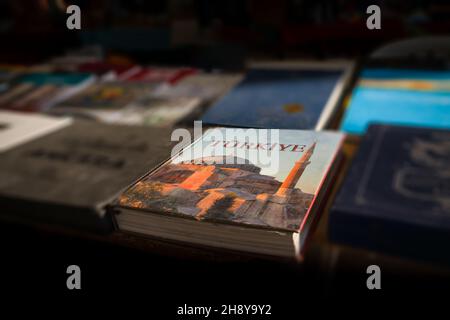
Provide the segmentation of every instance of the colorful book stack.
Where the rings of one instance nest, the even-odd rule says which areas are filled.
[[[341,129],[353,135],[363,135],[361,144],[330,213],[329,232],[332,241],[393,255],[448,264],[450,260],[445,247],[450,235],[449,222],[450,212],[449,208],[450,136],[450,77],[449,71],[423,70],[384,69],[369,68],[362,71],[341,124]]]

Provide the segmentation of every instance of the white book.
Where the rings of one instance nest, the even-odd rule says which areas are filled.
[[[18,112],[4,111],[0,111],[0,152],[3,152],[16,146],[55,131],[71,124],[72,119],[68,117],[53,117],[44,115],[30,114],[26,114]]]

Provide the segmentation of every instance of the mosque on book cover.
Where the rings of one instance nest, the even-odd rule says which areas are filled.
[[[194,160],[189,163],[169,163],[147,178],[142,180],[121,198],[121,205],[186,215],[201,219],[226,220],[226,221],[288,229],[298,229],[303,218],[311,204],[314,195],[303,191],[296,187],[303,173],[307,168],[315,148],[315,142],[294,164],[284,181],[280,182],[271,176],[260,174],[261,168],[244,159],[225,159],[221,157],[207,157]]]

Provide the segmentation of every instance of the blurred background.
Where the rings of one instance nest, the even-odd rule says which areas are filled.
[[[378,1],[344,0],[145,0],[0,0],[0,65],[67,65],[79,63],[77,58],[63,56],[69,52],[77,51],[74,56],[82,56],[81,47],[99,51],[101,63],[128,66],[140,65],[164,67],[188,67],[208,71],[220,70],[231,73],[244,70],[249,60],[329,60],[338,59],[363,61],[378,48],[401,39],[428,36],[450,35],[450,2],[445,0]],[[364,271],[367,265],[381,260],[371,253],[349,251],[339,257],[328,247],[322,248],[328,221],[323,219],[318,231],[317,250],[311,253],[312,259],[303,267],[308,273],[299,273],[296,266],[268,262],[225,264],[204,264],[194,259],[190,261],[183,256],[170,260],[162,260],[139,252],[134,254],[120,246],[100,244],[89,239],[82,244],[68,237],[32,230],[31,236],[22,236],[8,225],[0,227],[4,242],[16,241],[13,246],[3,246],[8,255],[5,274],[16,272],[29,275],[29,266],[36,261],[45,262],[38,271],[44,275],[35,287],[64,288],[66,275],[61,267],[78,260],[87,275],[88,290],[99,292],[106,287],[133,289],[137,285],[146,291],[160,281],[159,291],[171,297],[178,289],[178,301],[185,303],[185,297],[192,294],[192,288],[197,288],[200,297],[209,291],[198,284],[199,279],[204,279],[202,285],[218,292],[207,298],[229,297],[224,287],[245,298],[251,295],[259,297],[258,304],[266,298],[267,285],[276,286],[275,295],[286,290],[286,284],[301,283],[308,286],[299,296],[319,291],[331,300],[339,296],[343,300],[342,292],[349,291],[355,296],[363,292],[362,298],[370,296],[365,286],[366,275]],[[411,272],[420,281],[416,288],[422,292],[436,291],[437,283],[447,290],[448,272],[442,282],[439,272],[434,278],[427,270],[423,273],[395,260],[384,265],[384,280],[392,296],[411,285]],[[419,60],[414,62],[414,54],[398,57],[395,66],[417,67],[423,62],[432,67],[434,52],[424,49]],[[369,30],[366,25],[367,7],[374,4],[381,8],[381,30]],[[72,4],[81,7],[81,30],[68,30],[66,7]],[[299,298],[293,293],[281,306],[297,306]],[[218,96],[233,87],[233,81],[213,97]],[[19,288],[16,277],[10,278],[11,286]],[[450,67],[450,50],[447,49],[446,68]],[[234,290],[239,280],[245,290]],[[23,277],[23,287],[28,289],[28,278]],[[348,153],[353,154],[357,146],[351,145]],[[166,299],[165,303],[173,307],[171,299]],[[13,262],[21,259],[27,260],[21,264]],[[338,117],[332,127],[338,128]],[[221,77],[215,83],[225,82]],[[40,72],[55,71],[50,68]]]
[[[0,40],[2,44],[0,60],[9,63],[37,63],[51,56],[59,55],[70,49],[93,44],[101,46],[107,57],[126,63],[130,62],[144,64],[187,65],[202,68],[240,69],[248,58],[280,59],[303,58],[323,59],[328,58],[356,58],[366,55],[382,44],[407,37],[446,34],[450,32],[450,3],[444,0],[422,1],[398,1],[394,0],[378,1],[355,0],[351,1],[269,0],[154,0],[150,1],[136,0],[73,0],[69,1],[57,0],[0,0]],[[382,30],[368,30],[366,26],[366,8],[372,4],[380,5],[382,15]],[[76,3],[81,9],[81,30],[67,30],[65,6]]]

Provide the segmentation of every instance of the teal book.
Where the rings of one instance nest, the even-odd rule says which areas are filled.
[[[59,73],[32,73],[24,75],[18,79],[18,82],[23,83],[30,83],[37,86],[42,85],[53,85],[58,86],[77,85],[91,78],[93,74],[87,73],[68,73],[63,72]]]
[[[360,73],[360,78],[353,93],[341,125],[341,130],[351,134],[359,135],[365,132],[370,123],[376,122],[380,123],[406,125],[436,128],[450,128],[450,71],[401,70],[397,69],[365,69]]]

